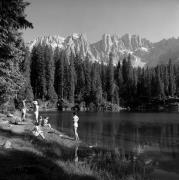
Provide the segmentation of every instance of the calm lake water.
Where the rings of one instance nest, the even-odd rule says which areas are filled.
[[[158,177],[158,179],[179,179],[179,113],[131,113],[127,112],[117,113],[103,113],[81,112],[79,115],[79,128],[78,130],[80,139],[88,145],[98,146],[104,148],[117,150],[124,154],[130,153],[134,153],[139,156],[141,156],[144,160],[149,161],[151,160],[155,167],[155,173]],[[58,129],[63,132],[69,135],[73,136],[72,125],[72,112],[44,112],[43,115],[48,115],[50,118],[50,122],[54,128]]]

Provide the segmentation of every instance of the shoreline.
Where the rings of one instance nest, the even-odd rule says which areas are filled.
[[[76,142],[74,139],[55,129],[51,130],[48,128],[43,128],[45,139],[33,135],[32,130],[34,126],[32,118],[29,114],[27,120],[18,124],[9,123],[12,119],[3,114],[0,114],[0,160],[3,166],[0,166],[0,178],[7,180],[29,180],[40,179],[55,180],[59,179],[70,180],[86,179],[93,180],[121,180],[119,179],[128,180],[135,180],[136,176],[146,177],[150,176],[149,180],[154,180],[153,176],[163,177],[154,167],[155,165],[153,161],[142,159],[134,154],[126,154],[122,155],[120,151],[104,149],[99,147],[91,147],[83,142]],[[145,169],[146,175],[140,174]],[[19,113],[14,116],[19,119]],[[164,172],[165,176],[167,176],[167,172]]]
[[[78,148],[81,142],[77,142],[70,137],[54,129],[52,130],[43,128],[45,139],[33,135],[32,130],[34,126],[32,120],[31,116],[28,115],[27,120],[18,124],[13,124],[8,122],[12,121],[12,117],[8,117],[4,114],[0,114],[0,159],[2,166],[0,166],[0,176],[2,179],[11,180],[42,179],[56,180],[57,179],[73,179],[71,180],[80,179],[102,179],[96,177],[100,176],[87,164],[78,161],[78,156],[77,154]],[[19,119],[19,114],[14,116]]]
[[[7,117],[6,115],[2,114],[0,114],[0,129],[8,132],[12,134],[14,133],[21,134],[25,136],[34,137],[32,136],[36,137],[36,136],[33,135],[32,131],[34,127],[33,121],[32,119],[32,115],[28,114],[26,120],[27,121],[21,122],[20,119],[19,113],[17,113],[18,115],[13,116],[15,117]],[[43,127],[42,127],[45,137],[45,141],[52,141],[60,143],[58,144],[62,144],[65,146],[69,147],[70,144],[71,148],[73,146],[78,142],[75,142],[73,138],[68,136],[62,132],[53,128]],[[14,120],[12,119],[15,119],[20,122],[17,124],[13,122]],[[37,137],[38,138],[36,139],[41,139],[41,137]],[[79,143],[81,143],[80,141]]]

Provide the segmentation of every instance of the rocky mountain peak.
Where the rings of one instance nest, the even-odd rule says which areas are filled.
[[[51,36],[49,35],[50,36],[45,36],[39,37],[33,41],[32,41],[28,43],[27,44],[28,48],[29,46],[30,51],[31,51],[33,47],[38,45],[39,44],[43,44],[51,46],[53,48],[60,47],[58,48],[63,48],[63,45],[65,38],[62,37],[58,35]]]
[[[30,50],[35,46],[39,44],[51,46],[54,50],[57,46],[62,51],[68,56],[71,52],[75,55],[77,55],[84,59],[87,55],[90,60],[94,62],[94,61],[108,63],[109,59],[109,54],[112,52],[114,56],[113,59],[114,64],[116,64],[129,54],[131,55],[132,65],[136,67],[138,66],[143,67],[145,64],[153,66],[161,62],[166,62],[168,58],[172,58],[178,61],[179,57],[178,49],[179,47],[179,39],[172,38],[167,40],[163,40],[157,43],[152,43],[146,39],[142,38],[138,35],[134,35],[126,34],[122,36],[117,35],[103,34],[100,40],[92,44],[88,43],[86,35],[78,33],[74,33],[64,38],[58,35],[54,36],[48,36],[40,37],[31,42],[27,44]]]

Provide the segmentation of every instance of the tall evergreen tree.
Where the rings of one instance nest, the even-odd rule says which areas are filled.
[[[34,97],[37,97],[38,89],[37,77],[38,75],[37,70],[38,72],[37,67],[36,65],[38,60],[39,54],[37,53],[39,53],[37,49],[38,48],[34,46],[31,52],[31,63],[30,70],[31,68],[30,78],[31,84],[33,91]]]
[[[38,45],[37,49],[38,51],[39,56],[38,59],[36,66],[37,66],[37,79],[38,89],[38,93],[36,98],[38,98],[44,100],[45,100],[46,95],[47,97],[46,81],[46,66],[44,56],[44,47],[42,45]]]
[[[113,55],[111,52],[109,55],[109,62],[106,74],[107,79],[106,77],[106,83],[107,95],[107,99],[108,101],[112,101],[113,100],[114,86],[114,72],[113,59]]]
[[[118,87],[119,93],[118,91],[119,96],[121,96],[123,92],[123,83],[122,68],[119,60],[117,67],[116,68],[116,74],[115,72],[116,76],[115,78],[116,82],[116,83]]]
[[[127,66],[128,66],[126,58],[124,58],[122,62],[122,76],[125,83],[127,80],[127,75],[128,71],[127,68],[128,70]]]
[[[39,45],[33,48],[32,53],[31,62],[32,60],[31,67],[31,82],[34,94],[34,97],[37,98],[45,100],[46,94],[47,96],[46,83],[46,79],[45,75],[46,71],[45,68],[44,51],[44,47],[42,47],[39,43]]]
[[[74,103],[74,99],[75,95],[74,97],[75,93],[75,85],[76,75],[74,65],[74,56],[72,52],[71,53],[70,58],[69,73],[69,81],[70,79],[69,84],[69,101],[72,103]]]
[[[65,57],[64,53],[59,53],[58,55],[56,54],[57,52],[54,54],[56,56],[54,57],[55,59],[57,55],[58,56],[57,60],[54,59],[55,62],[56,60],[55,75],[55,85],[57,94],[59,98],[63,98],[64,94],[63,96],[64,92],[64,70],[65,72],[64,65]]]
[[[63,70],[64,68],[63,75],[63,85],[61,86],[63,95],[62,97],[65,99],[68,99],[69,97],[69,90],[70,86],[69,88],[70,83],[69,68],[69,57],[65,54],[64,53],[63,60]]]
[[[92,65],[91,76],[91,102],[93,102],[98,106],[102,101],[102,88],[100,76],[99,72],[99,68],[97,63],[95,63]]]
[[[1,31],[0,32],[0,65],[0,98],[1,102],[5,102],[12,98],[16,93],[24,84],[25,80],[22,75],[19,69],[19,63],[24,60],[24,56],[23,41],[19,32],[20,29],[29,28],[33,28],[32,23],[26,20],[26,16],[24,12],[26,7],[30,3],[27,3],[22,0],[1,0],[0,5],[0,27]]]
[[[176,89],[176,84],[174,74],[174,70],[173,65],[171,60],[170,58],[168,65],[169,80],[169,94],[170,96],[174,96]]]
[[[160,98],[164,97],[164,83],[162,81],[161,76],[160,72],[161,74],[160,69],[160,68],[161,67],[157,66],[156,71],[156,95]]]
[[[53,56],[53,52],[51,47],[48,47],[46,44],[45,49],[44,56],[45,60],[45,64],[46,68],[45,68],[46,84],[46,92],[47,90],[46,98],[47,100],[56,101],[57,99],[57,95],[54,88],[54,77],[55,69]]]
[[[123,66],[122,71],[124,82],[124,90],[125,88],[124,95],[123,93],[124,99],[125,99],[129,101],[129,104],[131,103],[130,101],[133,101],[133,95],[132,95],[134,90],[133,75],[133,71],[131,62],[130,55],[128,55],[128,59],[126,60],[125,58],[123,61]]]
[[[75,93],[78,98],[78,99],[82,99],[84,97],[85,89],[84,91],[85,83],[85,75],[84,71],[83,62],[81,58],[78,55],[75,57],[74,66],[75,64],[75,68],[77,79],[75,90]]]
[[[167,66],[165,66],[164,73],[164,91],[166,96],[170,95],[169,94],[169,77],[168,70]]]
[[[90,96],[91,88],[91,79],[90,75],[91,71],[91,64],[89,60],[89,58],[87,55],[84,62],[84,69],[85,81],[84,96],[84,101],[85,101],[87,105],[91,102]]]
[[[59,97],[60,92],[59,94],[59,87],[58,89],[59,85],[59,72],[63,71],[61,70],[59,70],[59,66],[61,54],[60,50],[57,46],[54,51],[53,58],[53,59],[55,66],[54,82],[54,85],[57,96]]]
[[[23,87],[20,90],[18,94],[20,94],[21,98],[19,99],[21,100],[25,98],[29,100],[33,100],[34,98],[31,84],[30,77],[31,70],[30,68],[31,64],[31,60],[30,53],[28,48],[25,48],[25,56],[24,60],[20,63],[20,70],[23,75],[24,79],[25,77],[25,82]]]
[[[103,61],[102,61],[100,73],[101,79],[102,88],[103,92],[103,96],[106,100],[107,98],[107,92],[106,79],[107,71],[106,73],[107,69],[107,68]]]

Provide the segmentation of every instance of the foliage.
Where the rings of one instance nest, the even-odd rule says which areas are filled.
[[[1,103],[3,103],[9,101],[15,96],[19,89],[23,87],[25,82],[25,79],[24,79],[20,70],[19,64],[23,61],[25,57],[24,50],[24,46],[23,41],[19,32],[20,29],[28,28],[32,28],[33,27],[31,23],[30,22],[26,20],[26,16],[24,12],[26,6],[30,4],[26,2],[23,2],[23,0],[1,0],[0,5],[0,60],[0,99]]]
[[[50,82],[51,86],[55,86],[56,93],[59,99],[64,99],[75,105],[75,103],[85,102],[86,106],[90,109],[97,110],[111,109],[111,111],[119,109],[120,110],[119,106],[130,107],[137,107],[144,103],[148,103],[155,99],[161,100],[171,96],[178,95],[179,79],[179,67],[172,64],[171,59],[167,65],[158,65],[157,67],[147,68],[136,68],[132,67],[130,54],[115,66],[113,64],[113,54],[109,53],[109,64],[106,65],[95,62],[94,63],[90,62],[88,54],[84,60],[77,54],[76,56],[72,51],[68,52],[60,51],[60,49],[55,49],[53,56],[53,60],[52,62],[50,57],[41,62],[40,54],[43,54],[43,46],[38,52],[39,48],[37,45],[32,52],[31,79],[34,95],[40,98],[45,97],[47,100],[47,88],[42,92],[43,87],[47,87],[48,80],[47,79],[48,72],[53,71],[51,76],[54,76],[54,80]],[[111,108],[105,108],[104,102],[111,102]],[[47,65],[48,71],[44,70]],[[39,66],[38,65],[43,62],[44,64]],[[38,74],[43,71],[45,73]],[[46,53],[51,53],[45,50]],[[34,78],[36,83],[34,85]],[[38,96],[37,94],[42,94]]]
[[[39,45],[32,49],[31,58],[32,63],[31,64],[31,73],[30,75],[32,88],[33,88],[34,97],[37,99],[48,100],[55,101],[57,100],[57,96],[54,87],[54,83],[55,69],[55,65],[53,57],[53,52],[51,48],[47,46],[43,46]]]

